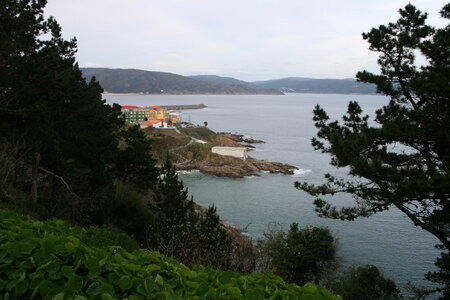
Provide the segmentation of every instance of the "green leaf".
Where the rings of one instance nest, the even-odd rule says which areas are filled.
[[[122,290],[127,290],[131,288],[132,286],[132,281],[130,277],[129,276],[125,276],[119,279],[119,285]]]
[[[161,267],[155,264],[151,264],[145,267],[146,271],[149,271],[147,272],[151,273],[155,271],[157,271],[161,269]]]
[[[60,267],[60,263],[56,261],[52,261],[47,267],[46,269],[49,274],[53,274],[58,272],[59,271],[61,266]]]
[[[185,281],[184,284],[189,287],[192,288],[197,289],[200,285],[199,283],[191,281]]]
[[[68,266],[62,266],[61,270],[64,276],[68,278],[69,278],[75,274],[75,272],[72,267]]]
[[[158,273],[157,275],[154,281],[155,281],[155,283],[162,286],[164,284],[164,280]]]
[[[18,256],[30,254],[36,246],[36,244],[34,241],[26,240],[14,243],[10,245],[8,251],[10,255],[18,257]]]
[[[263,289],[259,287],[255,287],[257,288],[251,288],[246,291],[244,296],[246,300],[256,300],[265,299],[265,294]]]
[[[235,287],[229,287],[227,290],[227,291],[230,295],[232,299],[240,299],[241,295],[241,292],[239,288]]]
[[[228,271],[224,271],[219,274],[218,279],[221,284],[226,284],[231,283],[233,278],[237,276],[236,275],[234,272]]]
[[[105,293],[101,295],[101,300],[115,300],[115,298],[113,298],[109,293]]]
[[[41,282],[37,288],[41,297],[47,296],[53,285],[52,282],[48,281],[49,280],[45,280]]]
[[[151,280],[153,279],[149,277],[145,279],[144,280],[143,285],[144,293],[142,294],[145,294],[153,292],[157,287],[154,280]]]
[[[52,300],[64,300],[64,295],[66,294],[62,293],[59,293],[53,297]]]
[[[71,276],[69,279],[66,284],[66,288],[74,289],[75,291],[80,292],[82,289],[84,285],[84,281],[83,277],[80,276],[75,274],[76,275]]]

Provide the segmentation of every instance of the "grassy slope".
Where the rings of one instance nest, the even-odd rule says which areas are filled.
[[[237,147],[241,145],[226,135],[218,134],[211,130],[205,127],[198,127],[194,128],[180,128],[181,135],[174,130],[144,129],[148,137],[153,140],[152,149],[153,157],[161,164],[165,161],[167,153],[171,154],[172,161],[176,163],[192,159],[202,161],[213,155],[210,150],[211,146],[230,146]],[[190,141],[193,138],[205,141],[208,144],[193,143],[186,147],[185,147]]]

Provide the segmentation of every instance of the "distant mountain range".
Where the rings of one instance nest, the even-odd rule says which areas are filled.
[[[240,80],[230,77],[223,77],[215,75],[197,75],[195,76],[187,76],[190,78],[201,81],[224,85],[244,86],[248,86],[252,83]]]
[[[105,91],[111,93],[133,93],[156,94],[263,94],[282,95],[281,91],[266,89],[255,89],[248,86],[236,85],[238,86],[220,84],[197,80],[187,77],[171,73],[147,71],[134,69],[119,69],[97,68],[81,68],[82,73],[89,81],[91,77],[95,76]]]
[[[286,78],[262,81],[250,82],[241,81],[233,78],[210,75],[199,75],[197,76],[190,76],[190,78],[218,84],[227,85],[231,84],[245,86],[260,90],[274,89],[286,93],[292,92],[301,93],[331,93],[354,94],[376,94],[376,89],[375,85],[359,82],[354,79],[317,79],[302,77],[290,77]]]
[[[376,89],[374,85],[358,82],[353,79],[317,79],[301,77],[291,77],[264,81],[248,82],[229,77],[224,77],[212,75],[183,76],[171,73],[148,71],[133,69],[84,68],[80,68],[84,75],[89,81],[94,75],[100,83],[105,91],[111,93],[133,93],[156,94],[267,94],[278,95],[291,92],[302,93],[331,93],[354,94],[376,94]]]

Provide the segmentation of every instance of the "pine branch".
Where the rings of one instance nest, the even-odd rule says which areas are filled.
[[[54,173],[44,168],[40,167],[38,169],[49,175],[50,175],[58,179],[61,183],[67,190],[69,193],[79,199],[81,198],[77,195],[77,194],[73,192],[70,186],[61,176],[57,175]]]

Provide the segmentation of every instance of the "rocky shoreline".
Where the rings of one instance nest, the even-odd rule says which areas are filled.
[[[268,173],[292,175],[298,168],[294,166],[278,162],[271,162],[248,157],[245,159],[238,157],[222,155],[212,152],[212,147],[218,146],[223,147],[241,147],[251,151],[255,146],[251,144],[258,144],[265,143],[264,141],[252,138],[247,136],[225,132],[217,133],[204,126],[198,126],[190,128],[180,128],[177,130],[163,130],[153,129],[145,131],[149,137],[154,139],[153,150],[156,156],[161,150],[169,148],[169,151],[174,159],[174,166],[177,171],[191,171],[195,170],[220,177],[241,178],[248,176],[258,176],[262,173]],[[162,164],[165,158],[160,158]]]
[[[183,164],[176,165],[176,169],[186,171],[197,170],[203,173],[221,177],[238,178],[242,178],[248,176],[259,176],[262,172],[275,173],[290,175],[294,174],[294,170],[298,169],[297,167],[290,165],[277,162],[270,162],[263,160],[259,160],[249,157],[248,159],[244,160],[238,158],[227,156],[213,156],[204,161],[198,162],[190,162]]]

